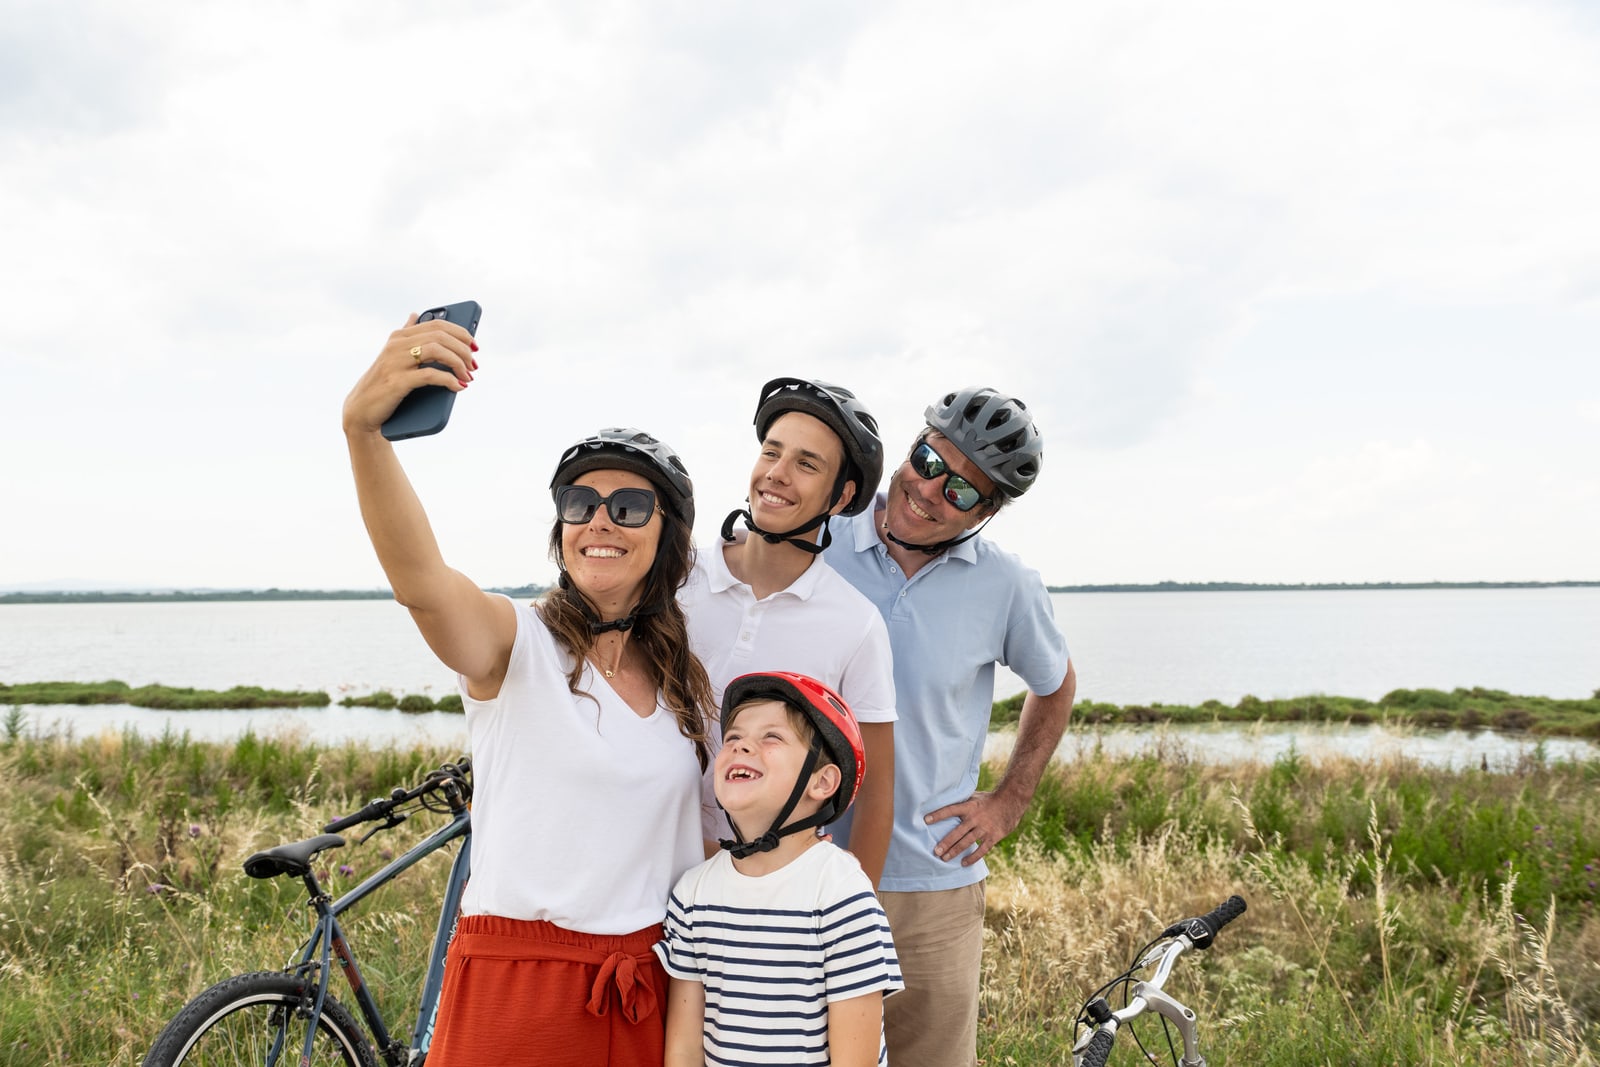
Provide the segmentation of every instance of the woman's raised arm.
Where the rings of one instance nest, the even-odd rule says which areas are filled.
[[[467,677],[473,695],[488,698],[498,692],[515,635],[515,615],[508,602],[484,593],[474,582],[445,562],[423,507],[390,442],[381,435],[381,425],[414,387],[436,385],[460,392],[471,381],[476,364],[472,336],[456,324],[441,320],[418,323],[414,314],[393,334],[345,400],[343,422],[361,513],[371,541],[397,601],[408,608],[427,643],[446,665]],[[449,370],[421,366],[427,361],[445,365]]]

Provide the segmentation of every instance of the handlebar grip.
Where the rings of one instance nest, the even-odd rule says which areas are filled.
[[[1114,1043],[1114,1032],[1106,1029],[1100,1029],[1093,1034],[1082,1055],[1078,1062],[1081,1067],[1104,1067]]]
[[[381,816],[387,810],[388,802],[378,798],[356,812],[334,820],[324,826],[324,833],[337,833],[348,828]]]
[[[1192,928],[1188,931],[1197,948],[1204,949],[1209,947],[1221,929],[1247,910],[1247,905],[1243,898],[1235,893],[1205,916],[1192,921],[1190,925],[1203,924],[1203,930],[1197,931]]]

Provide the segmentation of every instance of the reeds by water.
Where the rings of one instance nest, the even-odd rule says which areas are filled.
[[[1406,762],[1307,761],[1292,754],[1271,764],[1215,767],[1192,760],[1169,738],[1148,754],[1115,760],[1092,753],[1052,768],[1022,828],[998,850],[990,875],[980,1055],[986,1065],[1065,1063],[1078,1004],[1163,926],[1242,892],[1251,908],[1208,952],[1184,959],[1171,990],[1202,1015],[1204,1046],[1213,1064],[1473,1063],[1593,1065],[1600,1036],[1600,919],[1595,914],[1600,864],[1600,765],[1527,761],[1503,773],[1431,770]],[[237,866],[253,850],[314,833],[323,823],[459,754],[431,749],[320,744],[291,736],[248,736],[232,745],[118,734],[83,739],[35,735],[13,717],[0,740],[0,939],[0,1064],[136,1064],[163,1023],[196,991],[231,972],[281,966],[305,929],[299,884],[247,880]],[[437,856],[381,892],[348,923],[369,980],[392,1018],[409,1017],[448,861]],[[428,828],[410,825],[328,857],[333,886],[352,884]],[[1138,1061],[1120,1042],[1113,1063]]]

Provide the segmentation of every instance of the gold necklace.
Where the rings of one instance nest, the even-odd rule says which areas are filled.
[[[624,654],[628,633],[623,631],[619,640],[619,646],[615,661],[611,668],[607,668],[596,660],[596,666],[600,667],[606,679],[612,679],[621,668],[621,662]]]

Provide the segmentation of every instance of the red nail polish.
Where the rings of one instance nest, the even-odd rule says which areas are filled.
[[[475,370],[479,369],[479,365],[475,358],[472,362],[471,369],[475,371]]]
[[[479,347],[474,340],[471,344],[471,350],[475,352],[479,350]]]

